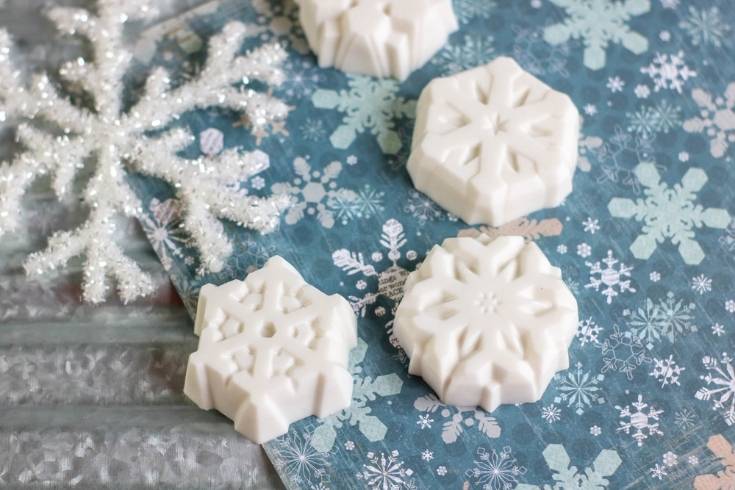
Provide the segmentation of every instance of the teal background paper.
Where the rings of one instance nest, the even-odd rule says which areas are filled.
[[[352,407],[323,421],[312,417],[292,425],[289,433],[265,445],[268,455],[288,488],[364,488],[387,489],[438,488],[672,488],[735,483],[735,428],[735,268],[735,205],[733,149],[735,144],[735,21],[731,3],[670,0],[578,0],[528,1],[454,0],[461,28],[432,60],[403,83],[355,76],[317,67],[302,38],[293,4],[260,0],[224,6],[200,19],[185,21],[160,44],[155,61],[175,66],[183,79],[196,73],[202,40],[233,18],[251,24],[252,45],[274,39],[288,46],[287,81],[276,90],[293,107],[283,131],[264,139],[258,147],[271,156],[270,170],[242,185],[243,192],[287,191],[296,201],[275,233],[262,236],[228,225],[236,250],[221,273],[197,276],[197,257],[177,229],[177,206],[170,189],[156,180],[132,177],[149,212],[143,226],[192,314],[200,286],[243,277],[275,253],[287,258],[315,287],[347,297],[358,315],[360,343],[350,359],[355,382]],[[434,244],[471,228],[414,190],[404,168],[410,146],[416,98],[430,80],[484,63],[507,54],[548,84],[571,95],[584,119],[574,191],[562,206],[487,232],[494,234],[520,234],[536,241],[562,273],[579,300],[581,322],[570,352],[570,368],[556,376],[539,403],[500,407],[494,413],[442,405],[422,381],[407,374],[407,360],[392,336],[392,321],[403,281]],[[235,114],[216,110],[187,114],[180,122],[199,135],[223,134],[224,147],[255,148],[256,144]],[[189,153],[218,152],[217,138],[202,136]]]

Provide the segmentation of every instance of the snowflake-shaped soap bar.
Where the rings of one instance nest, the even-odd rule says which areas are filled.
[[[537,210],[559,205],[572,190],[572,179],[576,165],[579,124],[578,111],[568,96],[555,91],[525,71],[513,59],[501,57],[487,65],[448,77],[435,79],[424,89],[419,99],[412,151],[407,166],[415,187],[428,195],[445,208],[470,224],[482,223],[498,226]]]
[[[449,238],[440,246],[435,246],[420,267],[407,278],[405,294],[396,312],[394,331],[400,343],[410,358],[409,372],[423,377],[445,403],[461,406],[479,406],[491,412],[500,404],[532,402],[540,398],[555,372],[568,368],[568,347],[576,332],[578,313],[576,300],[562,280],[560,270],[552,266],[538,246],[518,236],[504,236],[493,240],[483,234],[475,238],[469,237]]]
[[[317,55],[320,67],[335,66],[341,70],[381,77],[390,76],[403,80],[415,69],[426,63],[445,43],[450,33],[459,27],[452,8],[451,0],[297,0],[300,6],[300,20],[310,46]]]
[[[353,383],[347,368],[349,350],[356,345],[356,318],[346,300],[338,295],[328,296],[306,283],[298,272],[284,259],[276,256],[268,260],[264,267],[248,275],[245,281],[234,280],[221,286],[207,285],[201,289],[194,331],[200,335],[198,350],[190,356],[187,368],[184,393],[202,409],[217,409],[234,421],[236,430],[254,442],[262,443],[287,432],[290,423],[310,415],[325,416],[350,406]]]

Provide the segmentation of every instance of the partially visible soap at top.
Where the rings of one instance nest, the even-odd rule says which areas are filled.
[[[572,182],[577,160],[577,145],[580,121],[579,114],[569,96],[554,90],[524,70],[512,58],[500,57],[486,65],[447,77],[435,79],[425,87],[419,98],[411,152],[406,166],[415,186],[447,210],[471,224],[486,224],[498,226],[538,210],[559,205],[572,190]]]
[[[394,324],[395,335],[410,359],[409,373],[422,376],[444,403],[462,406],[480,406],[491,412],[500,404],[534,402],[541,397],[555,373],[569,367],[568,348],[577,330],[578,310],[575,298],[562,280],[560,270],[552,266],[537,245],[518,236],[504,236],[493,239],[481,234],[477,237],[450,238],[432,249],[422,264],[407,279],[403,298],[397,308]]]
[[[216,409],[234,421],[236,430],[258,444],[286,433],[290,423],[311,415],[323,417],[348,407],[351,402],[353,382],[347,367],[349,351],[357,344],[356,318],[347,301],[339,295],[328,296],[305,282],[296,269],[280,256],[270,258],[263,268],[249,274],[244,281],[234,280],[221,286],[207,285],[201,288],[194,331],[200,335],[198,350],[190,356],[185,379],[184,393],[202,409]]]
[[[450,0],[296,0],[300,7],[299,18],[311,49],[317,54],[320,67],[334,66],[346,72],[383,77],[391,76],[401,80],[407,78],[411,72],[425,64],[446,42],[450,34],[459,28]]]

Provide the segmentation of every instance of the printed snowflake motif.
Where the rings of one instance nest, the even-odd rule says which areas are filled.
[[[561,411],[556,405],[552,404],[548,406],[542,407],[541,413],[541,417],[549,424],[553,424],[561,419]]]
[[[360,432],[371,442],[382,441],[387,431],[387,426],[376,416],[371,414],[372,410],[370,405],[381,398],[399,394],[402,388],[403,382],[397,374],[393,373],[378,376],[374,378],[365,374],[361,365],[365,358],[368,346],[364,340],[358,338],[357,345],[350,354],[349,361],[349,369],[353,378],[353,389],[351,405],[346,409],[330,416],[319,420],[319,424],[313,433],[310,442],[313,447],[321,453],[327,453],[333,449],[337,435],[337,431],[346,425],[357,426]]]
[[[623,316],[630,316],[630,322],[631,332],[643,342],[646,342],[646,346],[649,350],[653,348],[655,342],[665,338],[673,343],[678,336],[698,331],[698,327],[692,323],[694,319],[693,312],[696,308],[695,303],[686,303],[682,299],[677,300],[672,292],[668,292],[665,298],[655,302],[649,297],[645,300],[643,305],[632,312],[625,312]]]
[[[590,276],[589,283],[585,285],[585,288],[592,288],[599,292],[606,297],[607,304],[611,304],[614,298],[623,293],[637,291],[631,285],[630,277],[633,268],[625,265],[614,258],[611,250],[608,250],[606,258],[596,262],[585,262],[589,269]]]
[[[731,425],[735,424],[735,371],[732,358],[724,353],[720,357],[706,356],[702,359],[706,374],[699,377],[707,384],[695,393],[695,398],[704,401],[711,400],[713,410],[721,412],[727,425]]]
[[[646,356],[646,349],[639,338],[628,331],[624,332],[620,332],[619,327],[614,325],[612,334],[603,342],[595,345],[600,348],[603,356],[603,366],[600,372],[605,373],[609,371],[614,371],[626,374],[628,379],[632,380],[635,369],[644,363],[650,363],[651,359]]]
[[[428,222],[440,219],[445,213],[435,202],[423,194],[413,189],[410,191],[403,208],[404,212],[408,213],[415,218],[420,226],[424,226]]]
[[[295,481],[304,482],[316,480],[320,480],[326,476],[329,463],[327,457],[313,448],[311,444],[311,438],[307,435],[303,435],[296,431],[290,432],[274,440],[270,446],[272,450],[271,455],[274,466],[292,477]]]
[[[668,54],[656,53],[651,64],[640,69],[641,73],[648,74],[654,84],[654,92],[664,89],[674,90],[678,93],[682,92],[683,86],[688,79],[697,76],[696,72],[692,70],[684,63],[683,52],[681,51],[675,54]]]
[[[599,153],[601,162],[600,168],[601,172],[597,179],[598,183],[602,184],[610,182],[628,187],[636,194],[641,193],[641,185],[633,172],[628,166],[630,161],[648,161],[654,153],[653,145],[654,139],[653,135],[639,134],[634,134],[616,126],[614,130],[614,134],[605,141],[603,148]]]
[[[599,220],[588,217],[582,223],[584,231],[593,235],[600,229]]]
[[[710,140],[710,153],[718,159],[724,156],[730,144],[735,143],[735,82],[728,84],[723,96],[714,97],[709,93],[701,89],[692,90],[692,98],[700,109],[699,116],[686,120],[683,125],[684,130],[691,133],[704,133]]]
[[[453,4],[454,10],[461,24],[465,24],[476,18],[487,19],[491,17],[492,12],[497,6],[496,0],[453,0]]]
[[[414,471],[406,467],[403,461],[399,459],[399,453],[396,449],[387,455],[381,451],[378,455],[372,451],[367,453],[368,463],[362,465],[362,470],[356,475],[358,480],[364,481],[368,488],[372,490],[410,490],[416,488],[415,482],[411,477]]]
[[[495,57],[495,50],[493,45],[494,39],[491,35],[468,35],[463,38],[461,43],[451,43],[446,46],[435,56],[431,60],[432,63],[440,67],[442,71],[447,74],[453,74],[479,66],[485,65]]]
[[[543,453],[544,458],[548,466],[553,471],[552,478],[557,483],[539,485],[522,484],[516,487],[519,490],[542,490],[593,489],[604,489],[608,487],[609,482],[606,478],[611,476],[616,472],[622,461],[616,450],[603,449],[594,460],[591,467],[585,468],[580,472],[576,466],[572,466],[569,456],[563,445],[557,444],[552,444],[547,446]]]
[[[29,274],[39,276],[65,266],[72,257],[84,256],[82,294],[84,300],[95,304],[105,300],[113,278],[123,303],[151,293],[153,280],[118,246],[118,217],[141,217],[143,208],[125,176],[130,172],[160,178],[174,187],[182,210],[182,227],[191,237],[191,245],[199,251],[201,273],[221,271],[233,248],[220,218],[264,232],[270,231],[278,224],[280,212],[289,202],[280,196],[261,198],[245,196],[231,188],[268,167],[267,155],[228,150],[217,155],[187,161],[178,153],[196,140],[186,128],[169,128],[182,114],[195,108],[225,108],[240,112],[247,119],[250,130],[257,138],[282,125],[290,108],[267,93],[253,88],[251,81],[267,86],[278,86],[284,78],[279,66],[286,56],[285,50],[275,45],[261,46],[243,55],[238,54],[247,34],[244,25],[231,22],[209,41],[209,57],[194,79],[177,85],[163,67],[156,67],[147,77],[133,103],[127,103],[122,84],[134,56],[123,47],[126,22],[153,18],[154,10],[146,0],[122,2],[99,2],[95,11],[62,7],[49,9],[49,18],[63,32],[88,39],[92,56],[66,62],[59,68],[60,84],[51,81],[47,75],[39,74],[28,88],[21,84],[22,78],[10,63],[11,41],[5,31],[0,31],[0,72],[3,106],[0,116],[20,120],[16,136],[26,150],[17,154],[12,163],[0,163],[0,234],[18,229],[21,197],[39,176],[51,176],[53,190],[61,200],[70,196],[80,175],[90,175],[78,197],[90,211],[85,222],[73,231],[59,231],[50,237],[46,250],[30,255],[25,265]],[[85,100],[58,92],[57,85],[77,87]]]
[[[362,76],[349,76],[348,89],[339,91],[322,89],[315,91],[311,99],[315,107],[336,110],[344,114],[341,125],[330,135],[330,141],[335,148],[346,149],[352,144],[358,134],[368,131],[375,136],[382,151],[386,154],[397,154],[403,145],[396,130],[395,118],[406,118],[411,119],[415,117],[416,102],[397,95],[399,83],[392,79],[378,79]]]
[[[663,432],[659,428],[659,419],[664,410],[659,410],[643,401],[643,396],[639,394],[636,401],[631,404],[621,407],[616,405],[615,408],[620,412],[619,416],[621,420],[617,429],[618,432],[624,432],[631,435],[639,447],[643,446],[645,440],[654,436],[662,436]]]
[[[385,193],[374,189],[370,184],[365,184],[362,189],[355,193],[349,192],[340,192],[334,199],[330,201],[330,207],[334,212],[336,219],[344,225],[351,221],[369,218],[376,215],[384,209],[383,200]]]
[[[696,292],[702,295],[711,291],[712,289],[712,280],[703,274],[699,274],[701,275],[696,276],[691,279],[691,289]]]
[[[694,490],[711,490],[720,489],[724,490],[733,488],[735,484],[735,452],[730,442],[722,434],[717,434],[710,437],[708,441],[707,446],[711,452],[715,455],[724,469],[714,474],[702,474],[695,477],[693,484]]]
[[[369,288],[362,296],[348,295],[348,299],[356,313],[364,317],[367,311],[367,307],[375,303],[379,296],[386,297],[395,306],[403,294],[403,284],[409,273],[407,269],[397,264],[402,257],[401,249],[405,246],[406,242],[402,224],[394,219],[389,219],[383,224],[380,243],[387,251],[387,259],[391,264],[379,271],[378,267],[385,262],[386,256],[381,252],[375,252],[371,254],[370,261],[366,261],[363,253],[342,249],[336,250],[332,255],[333,264],[350,276],[360,274],[360,281],[365,281],[371,278],[377,278],[377,290],[373,287]],[[405,258],[413,262],[416,258],[415,251],[408,251]],[[367,287],[357,287],[358,290],[365,290]]]
[[[592,344],[598,342],[598,337],[602,330],[602,329],[591,317],[587,319],[579,321],[576,335],[580,342],[580,345],[583,346],[589,343]]]
[[[668,101],[664,100],[653,106],[646,106],[632,113],[627,114],[628,124],[628,130],[632,132],[646,137],[650,137],[656,133],[667,133],[672,129],[678,126],[681,122],[680,113],[681,109],[677,106],[671,105]]]
[[[569,408],[574,407],[576,415],[582,415],[587,407],[591,407],[593,403],[598,404],[604,403],[603,388],[599,385],[605,378],[603,374],[593,375],[589,372],[582,369],[582,364],[578,362],[575,370],[570,370],[564,373],[556,374],[558,383],[555,383],[558,394],[554,399],[554,403],[565,403]]]
[[[568,44],[551,45],[544,41],[541,33],[536,29],[530,29],[513,27],[513,57],[527,71],[537,76],[549,74],[557,74],[563,77],[569,76],[567,65],[570,50]]]
[[[606,63],[606,49],[610,43],[620,44],[630,51],[638,55],[648,50],[648,41],[640,34],[631,30],[627,23],[634,17],[647,13],[650,9],[650,0],[627,0],[610,2],[602,0],[551,0],[552,3],[564,9],[568,16],[565,21],[545,28],[544,33],[544,40],[554,45],[566,42],[570,39],[581,39],[584,46],[584,65],[591,70],[598,70],[604,67]]]
[[[433,451],[431,451],[427,449],[427,450],[422,451],[421,455],[421,459],[428,462],[434,459]]]
[[[488,450],[481,446],[476,449],[476,457],[474,460],[474,467],[465,471],[465,477],[474,479],[476,485],[484,490],[509,490],[515,487],[518,482],[518,477],[526,474],[526,468],[519,465],[515,457],[513,457],[511,448],[507,446],[503,447],[499,452],[495,449]]]
[[[338,187],[336,182],[343,168],[342,163],[334,160],[321,170],[314,170],[304,157],[298,157],[293,161],[293,166],[296,176],[291,183],[277,183],[272,186],[272,192],[279,194],[285,194],[293,196],[294,200],[285,217],[285,222],[291,225],[300,221],[307,215],[315,217],[323,227],[328,229],[333,227],[335,223],[335,208],[338,212],[344,205],[343,203],[357,201],[358,196],[354,191]]]
[[[685,430],[692,428],[696,425],[697,417],[696,413],[692,409],[685,408],[675,413],[674,422],[680,429]]]
[[[501,433],[501,428],[495,419],[483,410],[473,407],[462,407],[443,404],[433,393],[415,399],[414,408],[426,414],[420,416],[418,425],[423,427],[421,417],[429,418],[429,414],[438,414],[444,419],[441,436],[444,444],[453,444],[464,434],[465,430],[474,427],[481,433],[490,438],[498,438]]]
[[[698,9],[689,5],[688,16],[678,24],[689,36],[693,45],[697,46],[710,44],[716,47],[720,47],[723,41],[730,32],[731,28],[722,18],[721,14],[718,8],[714,6],[707,9]]]
[[[668,475],[665,465],[659,464],[661,463],[656,463],[653,468],[649,468],[649,472],[652,478],[660,480],[664,477]]]
[[[614,77],[609,77],[606,86],[612,94],[613,93],[621,92],[626,84],[620,77],[616,76]]]
[[[327,133],[322,119],[314,118],[309,118],[300,125],[299,132],[305,140],[313,142],[319,141],[325,138]]]
[[[698,265],[704,258],[705,254],[695,237],[695,229],[705,227],[724,229],[730,223],[730,216],[726,210],[717,208],[705,208],[696,202],[698,193],[704,186],[708,179],[703,169],[691,166],[682,178],[681,183],[671,186],[661,181],[658,169],[651,163],[641,163],[635,169],[635,174],[644,187],[644,197],[634,200],[627,198],[613,198],[609,203],[608,208],[612,216],[644,222],[641,233],[631,245],[630,249],[635,257],[642,260],[648,259],[662,242],[668,239],[677,246],[680,254],[685,263],[689,265]]]
[[[257,14],[256,19],[257,24],[249,26],[252,30],[261,33],[262,39],[277,39],[288,44],[296,51],[301,54],[309,54],[309,48],[298,18],[298,6],[294,0],[252,0],[251,5],[253,9]]]
[[[661,383],[662,388],[668,385],[672,385],[674,384],[679,385],[679,377],[681,372],[685,371],[685,368],[678,366],[674,360],[672,354],[666,359],[661,359],[653,358],[653,370],[648,374]]]

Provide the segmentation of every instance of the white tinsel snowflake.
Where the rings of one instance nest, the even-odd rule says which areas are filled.
[[[246,86],[253,79],[269,85],[279,85],[284,77],[279,65],[287,54],[278,45],[266,45],[244,55],[237,55],[246,31],[240,23],[231,23],[210,40],[207,62],[196,78],[174,88],[165,69],[157,68],[148,76],[140,98],[129,108],[123,104],[123,78],[132,58],[121,42],[126,21],[151,18],[154,13],[146,0],[100,0],[95,13],[79,8],[52,8],[48,15],[62,32],[81,35],[90,41],[94,59],[79,58],[60,66],[61,85],[83,90],[93,102],[89,107],[76,104],[57,91],[57,85],[45,74],[35,76],[27,86],[10,61],[11,40],[5,32],[0,31],[0,117],[19,121],[16,134],[25,151],[16,156],[13,162],[0,164],[0,235],[18,229],[22,196],[36,178],[50,174],[56,194],[62,199],[70,196],[75,178],[89,165],[91,175],[80,197],[89,209],[89,217],[77,230],[54,233],[44,251],[32,254],[24,265],[30,275],[41,275],[63,266],[71,257],[85,255],[83,294],[85,301],[100,302],[107,296],[109,277],[115,278],[120,298],[126,302],[151,292],[153,282],[116,244],[116,218],[121,215],[133,217],[142,216],[141,204],[126,181],[127,172],[135,171],[163,179],[173,185],[183,206],[183,226],[201,253],[200,271],[219,271],[233,248],[218,217],[265,232],[276,226],[280,212],[288,203],[287,197],[260,198],[242,195],[236,184],[268,166],[267,156],[260,152],[242,155],[232,150],[210,157],[184,161],[176,154],[195,139],[185,129],[174,129],[152,138],[150,132],[164,129],[186,111],[215,105],[243,113],[248,118],[253,134],[261,136],[274,125],[277,129],[290,109],[278,99]]]

